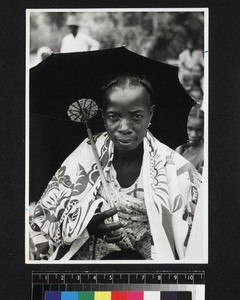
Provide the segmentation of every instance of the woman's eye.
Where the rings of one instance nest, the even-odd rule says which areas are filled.
[[[119,118],[119,116],[117,115],[108,115],[108,119],[113,120],[118,120]]]
[[[144,115],[138,114],[135,115],[134,114],[132,118],[135,120],[141,119],[143,116]]]

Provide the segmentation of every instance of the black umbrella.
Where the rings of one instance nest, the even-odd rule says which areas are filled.
[[[33,181],[34,191],[39,190],[39,184],[43,177],[47,177],[43,185],[46,185],[52,173],[64,159],[86,136],[84,127],[71,121],[67,113],[69,105],[81,98],[91,98],[99,105],[101,105],[100,88],[111,75],[123,73],[133,73],[145,75],[151,83],[155,94],[155,112],[150,130],[159,140],[172,148],[186,142],[187,138],[186,124],[189,111],[195,103],[181,85],[178,79],[178,68],[147,58],[132,52],[123,47],[119,48],[77,53],[53,54],[38,65],[30,70],[30,108],[31,134],[30,145],[31,161],[30,177]],[[104,130],[100,115],[93,119],[91,127],[93,132]],[[39,171],[45,167],[48,176]]]

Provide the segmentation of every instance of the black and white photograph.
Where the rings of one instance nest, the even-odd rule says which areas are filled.
[[[25,262],[37,264],[69,263],[73,264],[90,263],[165,263],[169,264],[186,263],[208,263],[208,8],[174,9],[26,9],[26,136]]]
[[[0,5],[0,71],[1,189],[0,231],[1,235],[0,260],[0,299],[49,300],[90,297],[95,300],[144,299],[239,300],[240,288],[238,275],[240,267],[239,209],[240,177],[239,133],[240,97],[239,80],[240,72],[239,1],[181,0],[116,1],[42,0],[1,0]]]

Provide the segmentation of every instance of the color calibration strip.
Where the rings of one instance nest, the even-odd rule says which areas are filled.
[[[192,300],[192,292],[188,291],[91,291],[69,292],[56,292],[47,291],[45,294],[45,300]]]
[[[91,300],[133,300],[137,299],[142,300],[191,300],[204,300],[204,295],[198,298],[194,297],[197,293],[204,294],[205,273],[200,271],[188,272],[145,272],[137,272],[133,273],[123,272],[90,272],[55,272],[32,272],[32,300]]]

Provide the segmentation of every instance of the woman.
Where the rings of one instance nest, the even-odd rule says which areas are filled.
[[[31,222],[32,226],[32,238],[36,251],[35,255],[36,259],[60,259],[64,260],[75,259],[83,260],[90,259],[114,259],[119,258],[155,259],[161,261],[171,261],[184,258],[190,234],[200,183],[200,177],[192,165],[175,152],[155,139],[148,130],[154,111],[154,94],[150,83],[145,77],[136,75],[120,75],[107,82],[102,89],[103,105],[101,110],[106,132],[95,136],[95,142],[115,207],[110,208],[97,171],[90,145],[87,139],[67,158],[49,184],[42,197],[36,207]]]

